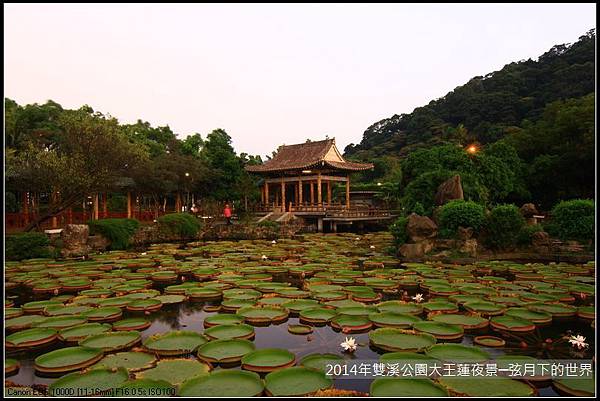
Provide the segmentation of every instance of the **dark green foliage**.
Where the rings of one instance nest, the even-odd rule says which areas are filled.
[[[19,207],[16,196],[13,192],[6,192],[5,195],[5,211],[8,213],[14,213],[19,212]]]
[[[19,260],[37,258],[47,258],[52,256],[49,246],[49,239],[45,233],[31,232],[29,233],[20,233],[12,235],[7,235],[5,238],[5,256],[6,260]]]
[[[196,238],[201,225],[196,217],[187,213],[174,213],[172,214],[167,214],[158,218],[158,222],[160,230],[166,233],[188,239]]]
[[[492,209],[486,220],[485,233],[485,242],[487,246],[493,249],[506,249],[516,245],[521,231],[525,225],[525,220],[521,214],[520,210],[516,205],[499,205]]]
[[[259,221],[258,226],[271,228],[273,229],[277,229],[280,227],[280,223],[270,220],[264,220],[260,222]]]
[[[128,248],[130,244],[130,239],[139,227],[139,221],[135,219],[118,218],[104,219],[87,221],[90,228],[90,234],[100,234],[111,241],[110,248],[112,250],[123,250]]]
[[[537,232],[544,231],[543,227],[538,224],[533,225],[527,225],[522,227],[517,236],[517,245],[522,247],[528,246],[532,244],[532,238],[533,234]]]
[[[115,194],[110,194],[112,195],[108,197],[107,204],[107,209],[112,212],[122,212],[127,210],[127,198],[125,195]]]
[[[394,237],[395,243],[398,247],[402,245],[408,240],[408,234],[406,228],[408,222],[407,218],[402,216],[397,219],[389,228],[390,231]]]
[[[553,207],[551,215],[551,220],[546,224],[546,229],[550,235],[555,236],[563,240],[581,240],[579,241],[593,240],[594,236],[594,216],[595,204],[593,200],[589,199],[574,199],[576,200],[562,201]]]
[[[473,201],[454,200],[447,203],[440,208],[439,217],[438,215],[439,221],[440,232],[442,235],[442,229],[445,236],[451,236],[456,233],[459,227],[472,227],[476,233],[483,225],[485,221],[485,211],[483,206]]]

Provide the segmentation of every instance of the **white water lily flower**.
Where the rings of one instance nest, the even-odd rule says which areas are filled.
[[[142,252],[141,254],[142,256],[147,255],[147,252]]]
[[[353,352],[356,350],[357,346],[355,339],[351,337],[350,338],[346,337],[344,342],[343,342],[339,345],[347,352]]]
[[[278,242],[276,240],[271,240],[273,241],[270,243],[275,244]]]
[[[371,249],[375,249],[375,246],[373,245],[370,246]]]
[[[420,303],[424,299],[422,294],[415,294],[417,295],[412,297],[412,298],[415,302]]]
[[[358,237],[356,237],[355,240],[358,241],[361,239]]]
[[[586,348],[590,345],[585,342],[586,338],[580,335],[576,335],[578,336],[571,336],[569,340],[569,342],[574,346],[572,347],[576,347],[579,349]]]
[[[268,259],[266,255],[262,255],[262,259],[264,260]]]

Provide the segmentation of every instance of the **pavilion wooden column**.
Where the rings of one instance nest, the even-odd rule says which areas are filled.
[[[103,218],[108,218],[108,214],[107,203],[108,193],[104,193],[102,197],[103,211]]]
[[[23,216],[25,225],[29,225],[29,193],[27,192],[23,192],[23,200],[22,198],[23,206]]]
[[[176,208],[175,212],[177,213],[181,212],[181,195],[178,191],[176,195],[175,210]]]
[[[295,186],[294,184],[294,204],[296,207],[299,203],[299,184],[298,182]]]
[[[264,205],[265,203],[265,199],[264,195],[265,191],[264,190],[264,186],[262,186],[260,187],[261,197],[261,204]]]
[[[322,187],[321,189],[322,184],[321,179],[321,175],[319,171],[317,178],[317,201],[320,208],[322,205]]]
[[[97,192],[93,197],[93,220],[98,220],[99,216],[99,195]]]
[[[58,226],[58,220],[56,215],[52,217],[52,221],[51,224],[52,228],[57,228]],[[53,191],[51,197],[52,195],[51,202],[55,205],[58,199],[58,196],[56,192],[57,191]]]
[[[267,182],[265,182],[265,205],[269,205],[269,183]]]
[[[282,176],[281,183],[281,199],[282,211],[285,212],[286,210],[286,203],[285,186],[285,182]]]
[[[67,220],[68,224],[72,224],[73,222],[73,212],[72,208],[68,208],[67,216]]]
[[[311,206],[314,205],[315,201],[314,186],[314,182],[312,181],[309,182],[310,188],[310,200]]]
[[[346,182],[346,208],[349,209],[350,207],[350,178],[348,174]]]
[[[301,180],[299,180],[298,185],[298,205],[302,205],[303,201],[303,181]]]
[[[131,218],[132,216],[131,199],[131,192],[128,191],[127,194],[127,218]]]
[[[331,186],[331,181],[327,181],[327,204],[328,206],[331,205],[331,199],[332,195]]]

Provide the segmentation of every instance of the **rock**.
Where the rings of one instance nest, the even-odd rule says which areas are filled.
[[[464,195],[461,183],[460,175],[455,175],[441,184],[438,188],[435,198],[435,205],[442,205],[452,200],[457,199],[464,199]]]
[[[422,258],[427,253],[431,251],[434,247],[434,241],[428,239],[416,243],[404,244],[400,247],[399,251],[402,256],[407,259],[411,259]]]
[[[90,248],[87,243],[89,235],[89,226],[84,224],[67,224],[61,233],[62,246],[61,253],[63,257],[84,256],[90,252]]]
[[[436,236],[438,231],[437,226],[430,218],[412,213],[408,218],[406,229],[410,239],[410,242],[415,243],[427,239],[432,238]]]
[[[111,243],[107,238],[101,235],[97,234],[95,235],[89,236],[87,244],[89,246],[94,250],[97,251],[104,251],[108,249]]]
[[[460,226],[458,228],[458,235],[459,239],[464,240],[468,240],[472,238],[473,232],[473,228],[471,227],[467,227],[467,228]]]
[[[532,203],[525,203],[521,208],[520,210],[522,215],[527,218],[531,218],[532,217],[539,214],[534,204]]]
[[[478,243],[476,239],[469,239],[462,242],[462,243],[459,249],[460,252],[467,254],[472,257],[476,257],[477,253],[477,251]]]
[[[536,231],[538,232],[534,232],[531,236],[533,246],[548,246],[550,243],[550,237],[548,233],[543,231]]]

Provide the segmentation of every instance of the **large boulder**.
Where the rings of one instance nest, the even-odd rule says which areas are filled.
[[[404,244],[400,247],[399,252],[405,259],[409,260],[413,260],[424,257],[426,253],[430,252],[434,247],[434,241],[428,239],[415,243],[410,243]]]
[[[531,236],[533,246],[548,246],[550,243],[550,237],[548,233],[543,231],[536,231],[538,232],[534,232]]]
[[[464,200],[464,195],[461,183],[460,175],[455,175],[439,185],[435,198],[435,205],[442,205],[452,200],[459,199]]]
[[[430,218],[412,213],[408,218],[406,230],[410,239],[409,243],[410,242],[415,243],[426,239],[433,238],[437,235],[438,231],[438,227]]]
[[[62,246],[61,253],[63,257],[69,257],[86,256],[91,250],[90,246],[87,244],[89,235],[89,226],[85,224],[67,224],[61,233]]]
[[[526,218],[530,218],[534,216],[539,214],[537,210],[535,205],[532,203],[525,203],[520,209],[522,215]]]

